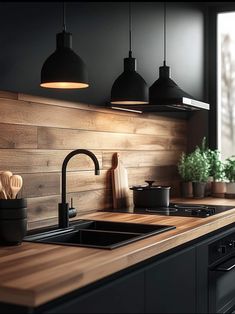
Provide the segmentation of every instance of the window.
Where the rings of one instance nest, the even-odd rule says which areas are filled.
[[[222,159],[224,160],[228,157],[235,155],[235,11],[231,12],[221,13],[217,14],[217,107],[217,130],[218,148],[221,152]]]

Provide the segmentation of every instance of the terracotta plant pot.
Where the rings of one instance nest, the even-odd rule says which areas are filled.
[[[192,182],[180,182],[181,197],[186,198],[192,198],[193,196],[193,191]]]
[[[193,190],[193,197],[196,198],[204,198],[205,196],[205,192],[206,182],[192,182]]]
[[[215,197],[219,198],[223,198],[225,197],[226,189],[226,183],[224,182],[219,182],[213,181],[212,184],[212,196]]]
[[[227,182],[226,185],[226,190],[225,197],[228,198],[235,198],[235,182]]]

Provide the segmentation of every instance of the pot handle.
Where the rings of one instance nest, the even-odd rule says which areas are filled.
[[[145,180],[146,184],[147,182],[150,188],[151,187],[155,181],[147,180]]]

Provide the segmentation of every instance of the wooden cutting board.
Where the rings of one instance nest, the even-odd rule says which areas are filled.
[[[115,153],[113,156],[113,164],[114,168],[111,169],[112,177],[112,181],[113,201],[113,207],[116,209],[121,208],[125,208],[129,207],[129,194],[128,177],[127,170],[124,166],[119,153]]]

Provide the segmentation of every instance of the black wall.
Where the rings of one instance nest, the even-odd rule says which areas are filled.
[[[109,100],[111,87],[114,81],[123,69],[123,60],[128,54],[128,2],[66,2],[66,8],[67,30],[73,34],[73,50],[86,62],[89,75],[90,87],[86,89],[73,91],[43,89],[39,86],[41,68],[44,61],[55,49],[55,34],[62,31],[62,2],[0,2],[0,74],[0,90],[7,90],[26,93],[48,97],[58,98],[99,105],[105,105]],[[198,100],[204,100],[204,57],[204,27],[203,10],[200,3],[174,2],[167,2],[167,62],[171,69],[171,76],[179,86]],[[158,68],[162,65],[163,57],[163,2],[132,2],[133,36],[133,56],[137,58],[138,71],[144,78],[149,86],[158,78]],[[205,136],[207,114],[202,114],[204,121],[198,136],[192,138],[192,142],[198,142],[198,138]]]
[[[16,3],[12,2],[6,3],[0,2],[0,66],[1,70],[0,81],[0,89],[18,91],[68,99],[95,104],[102,104],[109,99],[112,83],[123,70],[123,59],[128,53],[128,2],[66,2],[67,29],[73,34],[73,49],[86,62],[89,72],[90,88],[84,90],[70,91],[59,91],[46,90],[39,87],[41,66],[45,60],[55,49],[55,41],[56,33],[62,31],[62,2],[24,2]],[[194,4],[182,3],[167,3],[167,61],[171,68],[172,78],[187,92],[198,98],[203,98],[203,15],[201,9]],[[149,86],[158,78],[158,67],[163,63],[163,2],[132,2],[133,32],[133,54],[137,59],[138,71],[145,79]]]

